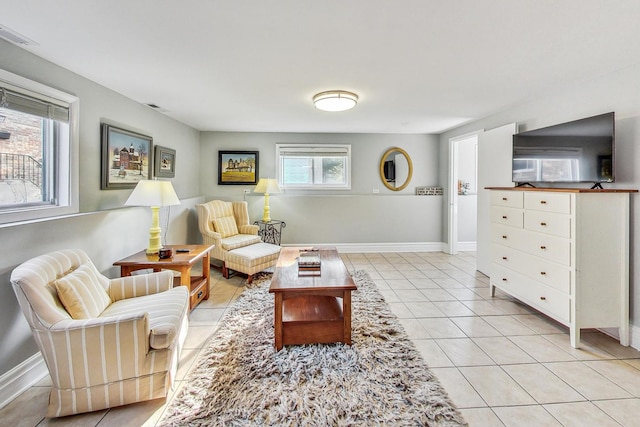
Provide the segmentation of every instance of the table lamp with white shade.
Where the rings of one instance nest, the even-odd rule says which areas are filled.
[[[152,222],[149,231],[149,244],[146,250],[146,254],[157,254],[161,247],[161,228],[159,224],[159,213],[160,207],[165,206],[179,205],[180,202],[170,181],[146,180],[140,180],[125,203],[128,206],[150,206],[152,213]]]
[[[271,221],[270,215],[269,198],[269,193],[280,193],[281,190],[276,179],[268,178],[261,178],[253,192],[258,193],[264,193],[264,208],[262,221],[267,222]]]

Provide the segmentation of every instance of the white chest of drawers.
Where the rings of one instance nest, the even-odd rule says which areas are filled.
[[[622,346],[629,344],[629,194],[632,190],[526,189],[490,188],[490,219],[491,247],[490,285],[492,297],[498,288],[563,324],[569,327],[571,346],[578,348],[580,341],[580,328],[617,328]]]

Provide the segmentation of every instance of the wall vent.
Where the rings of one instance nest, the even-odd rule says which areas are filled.
[[[33,46],[38,45],[38,43],[1,24],[0,25],[0,39],[7,41],[20,46]]]
[[[162,113],[166,113],[169,111],[161,107],[154,103],[146,103],[145,105],[152,109],[153,109]]]

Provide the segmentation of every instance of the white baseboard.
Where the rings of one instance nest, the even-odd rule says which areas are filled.
[[[630,325],[630,346],[638,350],[640,350],[640,326]]]
[[[458,242],[457,249],[458,247],[458,251],[476,251],[477,246],[477,242],[473,241],[469,241],[471,242]]]
[[[4,374],[0,378],[0,408],[5,406],[20,394],[39,381],[49,373],[40,351],[20,364]]]
[[[284,244],[281,246],[298,246],[302,247],[309,246],[333,246],[341,253],[376,253],[399,252],[441,252],[445,249],[445,244],[441,242],[404,242],[400,243],[335,243],[313,244]]]

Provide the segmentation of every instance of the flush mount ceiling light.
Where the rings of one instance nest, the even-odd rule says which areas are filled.
[[[352,108],[356,106],[359,97],[354,93],[341,90],[333,90],[331,91],[327,91],[316,94],[313,98],[313,102],[316,108],[326,111],[344,111]]]

